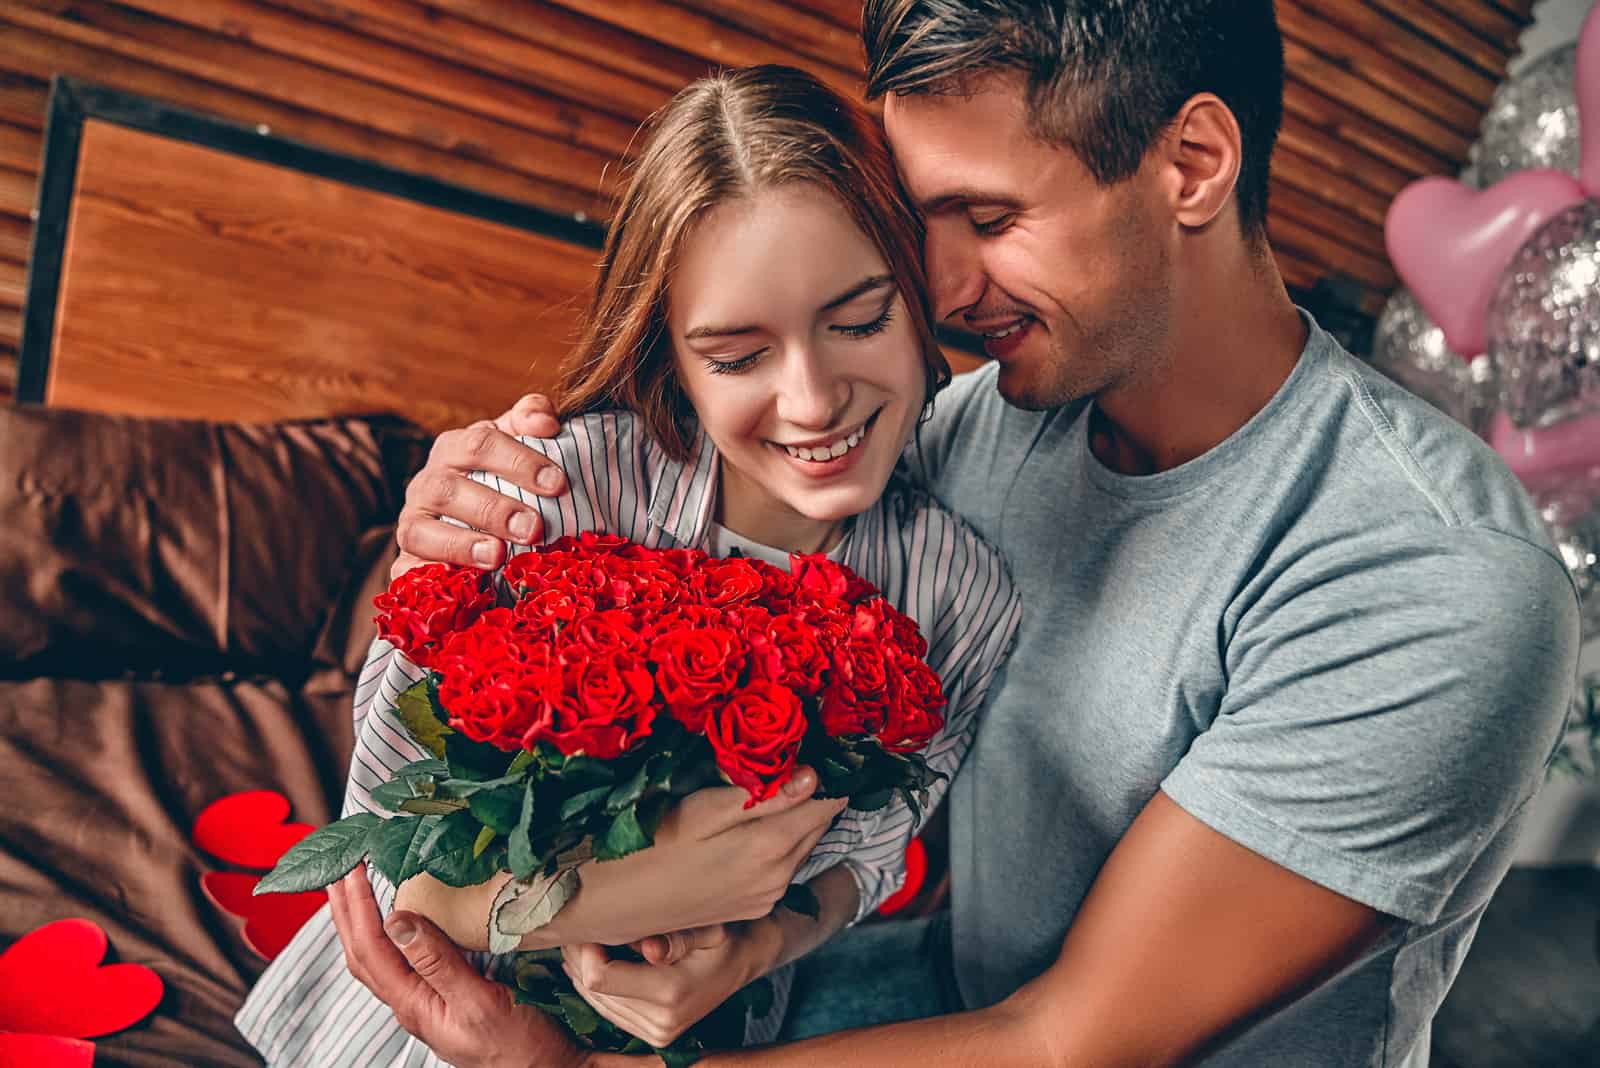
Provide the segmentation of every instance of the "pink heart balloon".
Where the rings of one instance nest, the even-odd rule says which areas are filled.
[[[1589,12],[1580,33],[1576,55],[1575,88],[1580,128],[1580,179],[1584,190],[1590,197],[1600,197],[1600,3]]]
[[[1600,483],[1600,414],[1578,416],[1547,427],[1518,429],[1505,412],[1496,412],[1492,419],[1488,434],[1488,441],[1533,496],[1541,498],[1554,491],[1591,489]]]
[[[1386,246],[1395,269],[1432,319],[1443,331],[1450,348],[1468,360],[1486,349],[1486,311],[1504,267],[1527,238],[1554,214],[1585,198],[1575,178],[1550,168],[1520,171],[1483,190],[1477,191],[1449,178],[1431,177],[1411,183],[1393,200],[1385,221]]]

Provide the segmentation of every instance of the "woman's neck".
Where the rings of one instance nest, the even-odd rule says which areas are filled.
[[[750,480],[723,460],[718,460],[721,466],[715,516],[716,521],[735,534],[772,548],[799,553],[826,553],[836,547],[844,535],[849,520],[817,520],[799,513]]]

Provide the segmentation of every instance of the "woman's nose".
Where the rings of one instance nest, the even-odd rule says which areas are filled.
[[[817,430],[827,429],[843,417],[850,401],[850,389],[847,381],[832,371],[811,351],[796,351],[786,355],[784,373],[778,381],[777,412],[781,419],[794,426]]]

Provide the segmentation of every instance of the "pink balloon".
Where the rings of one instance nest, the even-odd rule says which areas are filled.
[[[1600,414],[1578,416],[1547,427],[1524,429],[1517,428],[1505,412],[1495,412],[1488,433],[1488,441],[1533,496],[1543,498],[1558,490],[1591,491],[1600,487]]]
[[[1580,179],[1584,190],[1590,197],[1600,197],[1600,3],[1589,12],[1580,33],[1576,53],[1575,90],[1580,128]]]
[[[1527,238],[1553,215],[1585,198],[1581,187],[1575,178],[1550,168],[1518,172],[1479,192],[1449,178],[1431,177],[1411,183],[1393,200],[1385,221],[1386,246],[1395,269],[1445,336],[1450,348],[1468,360],[1486,349],[1486,311],[1504,267]]]

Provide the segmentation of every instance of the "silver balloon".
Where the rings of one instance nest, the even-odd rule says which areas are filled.
[[[1481,127],[1480,141],[1472,148],[1476,183],[1485,188],[1518,171],[1533,168],[1553,168],[1577,175],[1579,160],[1579,126],[1574,84],[1576,46],[1574,42],[1541,57],[1496,89]]]
[[[1553,541],[1574,582],[1580,598],[1580,610],[1584,636],[1590,637],[1600,634],[1600,511],[1592,495],[1575,495],[1543,503],[1541,512]]]
[[[1493,369],[1486,356],[1480,355],[1469,362],[1448,347],[1443,331],[1430,318],[1409,290],[1402,288],[1392,293],[1376,324],[1370,363],[1384,374],[1464,424],[1482,434],[1494,402]]]
[[[1595,406],[1600,399],[1600,203],[1591,200],[1578,203],[1549,220],[1522,245],[1504,270],[1488,309],[1488,353],[1500,384],[1500,403],[1515,424],[1522,427],[1548,425]]]

